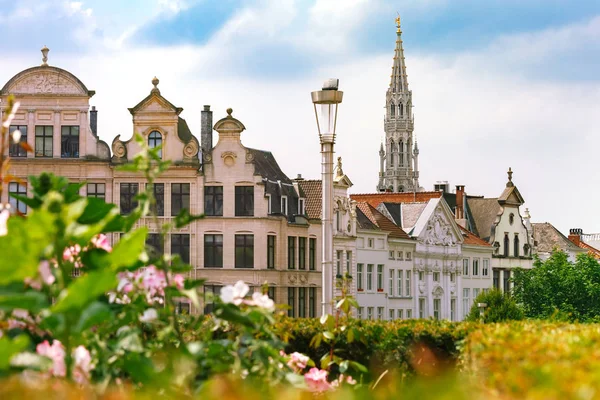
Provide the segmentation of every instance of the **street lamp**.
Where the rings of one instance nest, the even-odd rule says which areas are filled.
[[[321,146],[322,164],[322,316],[330,312],[333,299],[333,195],[333,159],[338,105],[342,102],[343,92],[338,91],[339,79],[329,79],[324,84],[322,90],[312,92],[311,95],[314,106]]]

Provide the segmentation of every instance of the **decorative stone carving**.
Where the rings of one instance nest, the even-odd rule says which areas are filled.
[[[235,160],[237,157],[237,156],[234,152],[228,151],[221,153],[221,157],[224,161],[224,164],[229,167],[233,166],[235,164]]]
[[[183,150],[183,154],[185,158],[191,158],[197,155],[199,150],[198,143],[194,140],[192,140],[186,144]]]
[[[17,80],[8,90],[10,93],[27,94],[44,94],[48,93],[57,94],[65,94],[80,95],[87,94],[79,84],[68,77],[64,74],[60,74],[52,69],[47,71],[40,71],[26,75]]]
[[[433,290],[432,292],[433,296],[437,297],[441,297],[442,296],[444,291],[443,290],[441,286],[437,285]]]
[[[420,294],[424,294],[425,292],[425,285],[422,281],[420,284],[419,282],[418,289],[419,287],[419,292]]]
[[[254,160],[254,156],[251,152],[247,152],[245,158],[246,162],[249,163],[253,162]]]
[[[308,275],[306,274],[300,274],[299,277],[300,283],[305,284],[308,282]]]
[[[123,142],[119,139],[121,135],[117,135],[113,141],[112,146],[112,151],[114,156],[118,158],[126,158],[127,154],[127,150],[126,147]]]
[[[288,274],[288,282],[292,284],[295,284],[297,280],[297,278],[296,274]]]
[[[446,223],[440,210],[436,210],[429,220],[425,229],[424,236],[421,241],[422,243],[434,245],[442,245],[446,246],[455,245],[456,243],[451,231],[450,226]]]
[[[203,161],[206,163],[211,163],[212,161],[212,153],[208,152],[204,152],[206,153],[203,153]]]

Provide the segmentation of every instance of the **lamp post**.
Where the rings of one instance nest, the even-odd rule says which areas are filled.
[[[311,95],[314,106],[321,147],[322,181],[322,316],[330,312],[333,299],[333,195],[333,159],[338,105],[342,102],[343,92],[338,91],[339,79],[329,79],[324,84],[322,90],[312,92]]]

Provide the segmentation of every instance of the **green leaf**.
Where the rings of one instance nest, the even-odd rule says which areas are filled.
[[[144,251],[146,238],[148,231],[148,227],[143,227],[122,236],[121,240],[113,248],[113,250],[110,254],[111,266],[113,269],[117,269],[129,266],[137,261],[141,253]]]
[[[65,189],[63,193],[65,200],[66,203],[69,204],[74,202],[81,198],[81,196],[79,193],[80,189],[86,184],[85,182],[81,182],[79,183],[68,183],[66,190]]]
[[[334,335],[333,333],[328,331],[324,331],[323,334],[324,337],[329,340],[333,340],[334,339]]]
[[[74,309],[79,309],[98,298],[99,296],[116,287],[117,283],[117,279],[114,271],[108,270],[100,270],[98,271],[93,271],[76,279],[69,287],[62,292],[56,304],[52,307],[52,311],[57,312],[65,312]]]
[[[106,321],[111,321],[114,317],[114,313],[107,304],[97,301],[92,303],[83,311],[79,320],[75,328],[75,332],[82,332],[90,328],[95,325],[98,325]]]
[[[9,368],[11,359],[14,355],[23,351],[29,346],[29,338],[25,335],[20,335],[12,339],[7,336],[0,337],[0,370],[5,370]]]
[[[348,329],[347,336],[347,341],[349,344],[353,342],[354,340],[354,329],[352,328],[350,329]]]
[[[349,361],[350,366],[354,369],[359,371],[363,373],[368,373],[368,369],[363,365],[357,362],[353,361]]]
[[[181,228],[190,224],[191,222],[205,218],[204,217],[204,215],[192,215],[187,208],[183,208],[176,217],[175,220],[175,224],[176,228]]]
[[[344,373],[348,370],[349,366],[349,361],[347,360],[343,360],[339,365],[339,369],[340,373]]]
[[[21,352],[13,356],[10,361],[10,366],[16,368],[31,369],[41,371],[47,370],[53,363],[51,359],[47,357],[41,356],[35,353],[27,352]]]
[[[37,313],[42,309],[48,307],[49,304],[45,295],[39,292],[31,290],[23,293],[3,293],[0,297],[0,310],[7,312],[9,312],[16,308],[20,309],[24,309],[33,313]]]
[[[99,198],[91,198],[87,198],[87,204],[83,212],[79,218],[77,222],[81,224],[92,224],[97,223],[101,221],[110,214],[111,210],[118,208],[113,204],[107,203],[103,200]],[[114,214],[116,216],[118,212]]]

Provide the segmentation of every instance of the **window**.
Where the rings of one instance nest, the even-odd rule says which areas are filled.
[[[156,131],[153,131],[149,134],[148,139],[148,147],[151,149],[158,148],[156,147],[162,146],[162,136],[160,132]],[[158,156],[162,158],[162,147],[158,152]]]
[[[473,291],[473,301],[477,301],[476,300],[480,292],[480,289],[478,288],[474,288]]]
[[[363,319],[364,311],[364,307],[358,307],[357,312],[357,318],[359,319]]]
[[[205,215],[210,216],[223,216],[223,186],[206,186],[204,192],[204,209]]]
[[[402,296],[403,290],[402,291],[403,283],[403,270],[398,270],[397,283],[397,296],[400,297]]]
[[[470,303],[470,289],[468,288],[463,288],[463,316],[465,317],[469,314],[471,304]]]
[[[422,319],[426,317],[425,304],[425,299],[423,298],[419,298],[419,318],[421,318]]]
[[[204,268],[223,268],[223,234],[204,234]]]
[[[276,288],[272,286],[269,286],[267,290],[267,294],[270,299],[275,300],[276,292]]]
[[[190,234],[171,234],[171,254],[175,254],[179,255],[181,259],[184,263],[189,264],[190,260]]]
[[[433,281],[435,282],[439,282],[440,280],[440,273],[438,272],[433,272]]]
[[[368,246],[369,248],[373,248],[373,239],[369,238],[368,241]]]
[[[337,250],[336,253],[336,275],[337,277],[341,277],[342,275],[342,268],[341,264],[342,264],[343,251],[339,250]]]
[[[18,130],[21,134],[20,138],[19,143],[12,143],[9,148],[9,153],[10,157],[15,157],[13,158],[22,157],[27,157],[27,153],[25,149],[21,145],[21,143],[27,143],[27,126],[11,125],[9,129],[10,137],[11,139],[14,132]]]
[[[275,268],[275,253],[276,255],[275,248],[276,236],[272,235],[268,235],[267,238],[267,268],[271,269]]]
[[[514,224],[514,213],[511,213],[509,216],[509,224],[512,225]]]
[[[150,188],[152,192],[156,202],[153,206],[152,212],[157,216],[164,216],[164,183],[153,183]]]
[[[235,235],[235,268],[254,268],[254,236],[249,234],[243,234],[241,235]]]
[[[254,216],[254,186],[235,186],[235,216]]]
[[[181,302],[181,301],[176,303],[176,305],[175,310],[176,314],[185,315],[189,315],[191,311],[191,307],[190,303],[186,302]]]
[[[316,315],[316,288],[314,287],[309,287],[309,317],[313,319]]]
[[[295,289],[297,288],[289,287],[288,288],[288,305],[289,307],[288,312],[288,316],[291,317],[295,317],[295,310],[296,312],[295,305]]]
[[[316,238],[309,238],[309,270],[315,270],[316,268]]]
[[[403,253],[402,251],[398,251],[397,254],[397,259],[399,260],[403,260],[404,256],[403,258]]]
[[[281,210],[280,210],[283,215],[288,215],[288,200],[287,196],[281,196]]]
[[[469,276],[469,259],[463,259],[463,270],[462,272],[463,276]]]
[[[406,318],[408,319],[412,319],[412,309],[407,309],[406,312]]]
[[[138,191],[139,187],[137,183],[120,183],[120,202],[121,214],[128,214],[132,212],[138,205],[136,198]]]
[[[36,126],[35,131],[35,157],[53,157],[53,126]]]
[[[367,307],[367,318],[368,320],[372,320],[373,319],[373,315],[374,307]]]
[[[389,296],[394,296],[394,286],[395,282],[394,271],[395,270],[391,269],[389,271]]]
[[[267,202],[267,214],[272,214],[272,201],[271,194],[266,194]]]
[[[509,251],[510,241],[508,235],[508,233],[505,233],[504,242],[504,256],[507,257],[509,256]]]
[[[488,276],[489,274],[489,261],[488,259],[484,259],[483,262],[482,272],[482,276]]]
[[[405,295],[406,297],[410,297],[411,295],[411,271],[406,270],[406,290]]]
[[[346,251],[346,273],[347,275],[351,275],[352,256],[352,252],[350,251]]]
[[[394,320],[395,318],[395,310],[393,309],[389,309],[389,320]]]
[[[450,312],[451,316],[450,317],[451,321],[455,321],[457,320],[456,315],[456,299],[454,298],[452,298],[450,302]]]
[[[105,200],[105,196],[106,192],[105,185],[104,183],[88,183],[87,186],[87,197],[91,197],[100,198],[104,200]]]
[[[394,250],[390,250],[389,253],[389,257],[387,258],[391,259],[394,259],[395,253],[395,251]]]
[[[368,264],[367,267],[367,290],[369,291],[373,290],[372,280],[373,276],[373,269],[374,265],[372,264]]]
[[[342,225],[342,221],[341,214],[340,210],[337,210],[336,213],[336,228],[337,232],[341,232],[343,230]]]
[[[384,311],[384,307],[378,307],[377,310],[377,319],[379,320],[383,320]]]
[[[493,287],[497,289],[500,289],[500,275],[498,270],[493,270]]]
[[[403,319],[403,309],[399,309],[397,310],[398,312],[397,311],[398,316],[398,319]]]
[[[176,216],[184,209],[190,209],[190,183],[172,183],[171,186],[171,216]]]
[[[410,252],[406,252],[406,260],[409,261],[412,259],[412,253]]]
[[[418,278],[420,282],[423,282],[424,280],[424,273],[423,271],[419,271],[418,274]]]
[[[298,288],[298,315],[301,319],[306,317],[306,289],[305,287],[302,287]]]
[[[479,260],[478,258],[474,258],[472,263],[473,275],[474,276],[479,276]]]
[[[404,114],[404,108],[402,103],[398,106],[400,106],[400,116],[402,117]]]
[[[304,237],[299,237],[298,240],[298,267],[301,271],[306,269],[306,238]]]
[[[156,233],[149,233],[146,239],[146,246],[151,256],[156,256],[161,255],[164,253],[164,249],[162,246],[161,241],[160,234]]]
[[[61,126],[61,158],[79,158],[79,126]]]
[[[363,270],[364,264],[360,263],[358,264],[357,265],[357,289],[358,291],[362,291],[364,290],[363,281]]]
[[[455,273],[451,273],[450,276],[450,282],[455,282]]]
[[[297,238],[289,236],[291,237],[288,237],[288,269],[294,269],[296,268],[295,263],[295,253],[296,239]]]
[[[214,307],[214,297],[219,295],[222,287],[215,285],[203,285],[204,297],[204,314],[208,314],[212,312]]]
[[[504,280],[503,285],[505,294],[510,292],[510,283],[511,271],[509,270],[504,270]]]
[[[377,290],[379,291],[383,291],[383,273],[384,265],[380,265],[377,265]]]
[[[26,196],[27,192],[27,188],[26,184],[24,184],[13,182],[9,182],[9,202],[12,210],[22,214],[27,214],[27,205],[22,201],[14,198],[10,196],[12,194]]]
[[[390,109],[390,116],[391,118],[395,118],[395,105],[393,104],[391,104]]]
[[[303,198],[299,198],[298,201],[298,214],[301,215],[305,215],[305,199]]]
[[[517,233],[515,233],[514,240],[514,257],[519,257],[519,238]]]
[[[439,320],[441,316],[441,299],[433,299],[433,309],[434,319]]]

